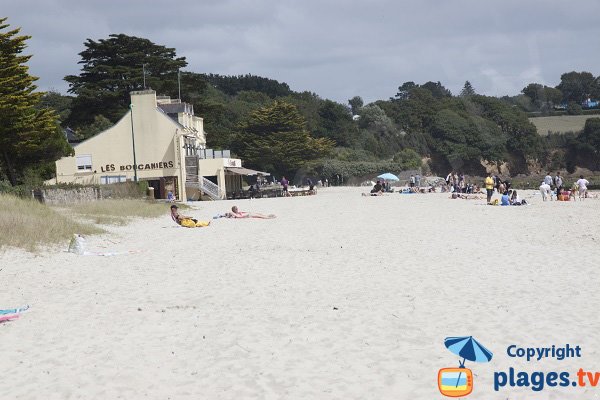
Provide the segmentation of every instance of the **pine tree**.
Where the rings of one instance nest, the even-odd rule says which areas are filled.
[[[460,97],[468,97],[476,94],[476,93],[473,87],[469,81],[467,80],[464,85],[463,88],[460,93]]]
[[[54,161],[71,150],[64,137],[58,125],[55,113],[48,108],[40,109],[36,107],[44,93],[33,91],[37,88],[33,83],[38,79],[30,75],[26,64],[31,56],[27,55],[20,55],[26,46],[26,41],[31,37],[19,35],[20,29],[6,30],[9,26],[5,22],[7,18],[0,18],[0,174],[8,179],[13,186],[19,183],[26,169],[35,168]]]
[[[281,174],[291,175],[308,161],[324,156],[330,151],[334,144],[331,140],[323,138],[312,138],[306,127],[306,122],[295,106],[283,101],[276,101],[270,105],[259,109],[251,113],[239,128],[239,132],[235,141],[233,150],[249,164],[257,168]]]
[[[78,54],[81,56],[82,72],[78,75],[69,75],[64,78],[70,85],[69,92],[77,96],[73,102],[72,112],[67,122],[72,128],[92,123],[95,116],[102,115],[114,123],[124,115],[130,105],[130,92],[144,89],[144,79],[147,88],[155,89],[159,94],[177,96],[177,75],[179,70],[187,65],[184,57],[176,57],[175,49],[156,44],[147,39],[123,34],[111,34],[108,39],[93,40],[88,38],[84,45],[86,49]]]

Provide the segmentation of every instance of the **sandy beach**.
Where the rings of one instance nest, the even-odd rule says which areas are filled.
[[[574,376],[579,368],[600,372],[600,321],[597,317],[600,251],[600,199],[571,202],[543,202],[535,192],[521,193],[532,205],[524,207],[485,207],[485,200],[449,200],[447,194],[360,196],[368,188],[328,188],[306,197],[193,203],[185,213],[207,220],[237,204],[241,210],[277,214],[277,219],[214,220],[209,228],[185,229],[173,224],[166,204],[164,217],[109,228],[111,233],[87,238],[88,251],[132,253],[112,256],[80,256],[56,249],[33,254],[12,250],[0,254],[0,309],[28,304],[32,307],[17,320],[0,324],[2,399],[443,399],[437,388],[438,369],[458,366],[458,358],[444,347],[445,336],[473,336],[495,354],[490,363],[465,363],[474,373],[474,390],[469,398],[504,399],[580,399],[600,396],[599,387],[553,387],[537,392],[527,387],[506,387],[493,391],[494,371],[568,371]],[[560,346],[568,343],[582,347],[581,358],[528,361],[507,356],[507,347],[513,344],[521,347]]]

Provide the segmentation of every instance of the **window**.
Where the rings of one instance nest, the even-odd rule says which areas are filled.
[[[77,156],[76,159],[77,170],[81,171],[92,170],[92,156],[90,155],[80,155],[82,156]]]
[[[108,184],[126,182],[126,176],[101,176],[100,181],[101,184]]]

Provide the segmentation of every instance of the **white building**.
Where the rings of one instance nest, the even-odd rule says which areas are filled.
[[[241,190],[242,175],[268,174],[243,168],[240,159],[230,158],[229,150],[215,151],[206,148],[206,134],[203,128],[203,119],[194,115],[192,105],[165,97],[157,97],[153,90],[131,92],[131,106],[129,111],[112,127],[74,146],[75,156],[65,157],[56,162],[56,177],[46,183],[107,184],[134,180],[145,181],[154,188],[155,198],[165,198],[170,191],[180,200],[199,199],[201,194],[214,199],[225,199],[229,193]]]

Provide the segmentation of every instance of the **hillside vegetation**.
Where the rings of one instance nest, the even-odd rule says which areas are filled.
[[[552,133],[556,133],[579,132],[583,130],[587,119],[594,117],[589,115],[566,115],[562,116],[553,116],[529,118],[529,121],[535,125],[539,135],[544,136]]]
[[[53,178],[54,161],[73,152],[61,130],[68,127],[81,139],[89,138],[110,127],[128,111],[131,91],[152,87],[158,94],[176,98],[181,92],[182,100],[193,105],[196,115],[203,117],[208,148],[229,149],[249,167],[267,171],[278,177],[284,174],[298,181],[311,176],[342,183],[349,177],[412,169],[444,175],[450,170],[480,175],[487,171],[508,170],[510,174],[529,173],[533,168],[597,168],[600,149],[600,128],[598,123],[584,117],[562,117],[527,119],[528,113],[550,114],[559,108],[570,115],[578,115],[597,107],[600,96],[600,78],[587,71],[563,73],[556,88],[531,82],[519,94],[500,98],[482,95],[467,80],[460,92],[453,94],[439,80],[420,83],[408,81],[399,85],[395,96],[365,104],[358,94],[344,103],[328,100],[311,91],[294,91],[284,82],[252,75],[225,76],[213,73],[204,74],[184,70],[188,64],[185,57],[177,55],[176,49],[134,36],[115,34],[96,40],[87,38],[79,55],[80,74],[64,77],[69,84],[69,95],[36,92],[27,64],[31,56],[22,56],[28,38],[0,18],[1,51],[0,76],[8,77],[0,90],[8,100],[0,102],[0,146],[5,150],[0,158],[0,188]],[[562,132],[581,130],[586,134],[576,136]],[[543,137],[548,131],[560,133]]]

